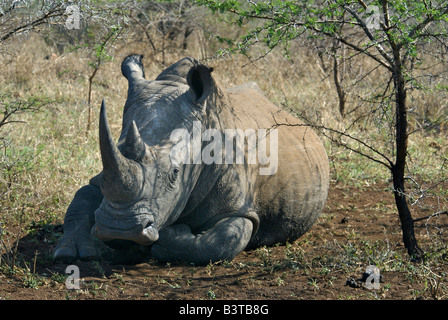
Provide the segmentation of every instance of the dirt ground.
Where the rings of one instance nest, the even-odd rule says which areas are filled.
[[[60,229],[56,226],[40,227],[22,239],[19,244],[20,259],[28,265],[29,273],[20,272],[10,275],[0,274],[0,300],[93,299],[210,300],[345,300],[376,299],[399,300],[445,298],[446,282],[444,278],[448,270],[443,262],[419,277],[412,267],[425,269],[420,262],[400,268],[396,266],[407,259],[401,240],[401,232],[391,193],[385,184],[360,188],[332,185],[326,208],[321,218],[305,236],[291,244],[243,252],[232,261],[201,266],[174,264],[162,264],[155,261],[140,262],[134,265],[114,264],[108,261],[96,262],[76,262],[81,278],[79,289],[67,289],[65,282],[67,264],[53,263],[50,258],[56,242],[48,240]],[[371,262],[380,261],[381,281],[377,290],[368,289],[361,280],[365,269]],[[418,238],[423,249],[435,241],[429,226],[423,221],[416,224]],[[448,216],[439,216],[434,228],[445,241],[442,246],[446,252]],[[417,212],[418,216],[428,215],[432,212]],[[443,259],[448,260],[446,253]]]

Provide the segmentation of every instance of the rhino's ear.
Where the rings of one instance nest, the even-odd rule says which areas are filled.
[[[191,68],[187,76],[187,82],[190,87],[190,92],[193,102],[203,107],[205,101],[209,95],[211,91],[212,83],[211,73],[211,69],[210,69],[204,65],[198,65]]]

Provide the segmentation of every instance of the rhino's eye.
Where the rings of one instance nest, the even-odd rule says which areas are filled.
[[[169,174],[169,179],[171,183],[177,182],[176,181],[178,178],[180,170],[178,168],[174,168],[171,172],[171,174]]]

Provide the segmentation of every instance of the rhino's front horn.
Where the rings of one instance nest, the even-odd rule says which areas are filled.
[[[112,138],[108,123],[105,105],[105,101],[103,100],[100,113],[99,134],[99,138],[101,154],[103,166],[103,171],[101,183],[101,188],[104,196],[111,201],[122,203],[129,202],[137,196],[142,186],[143,178],[143,173],[140,165],[122,155]]]

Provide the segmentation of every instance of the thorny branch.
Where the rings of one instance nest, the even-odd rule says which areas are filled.
[[[298,126],[304,126],[314,128],[320,132],[333,143],[341,144],[347,149],[384,166],[390,170],[392,170],[393,162],[384,154],[372,146],[368,144],[364,141],[349,134],[350,133],[345,132],[329,127],[322,125],[313,124],[309,122],[305,124],[279,123],[277,121],[274,116],[275,124],[269,129],[274,129],[283,126],[291,126],[289,127]],[[327,134],[325,131],[331,132],[354,141],[359,144],[365,147],[384,160],[382,160],[374,157],[358,149],[356,149],[347,144],[342,142]]]
[[[48,23],[51,19],[65,15],[65,8],[62,2],[58,2],[52,7],[47,11],[42,13],[42,15],[24,23],[17,26],[10,30],[5,34],[0,36],[0,42],[2,42],[14,35],[26,31],[31,30],[43,24]],[[17,7],[13,4],[9,9],[5,11],[4,15],[9,14]]]
[[[437,212],[431,215],[415,219],[412,221],[416,222],[429,219],[437,216],[444,215],[448,215],[448,211],[439,211],[441,212]]]

